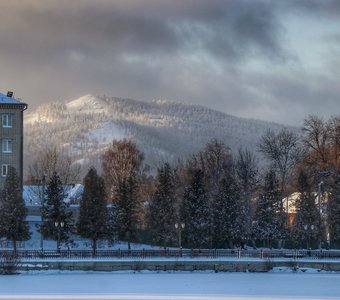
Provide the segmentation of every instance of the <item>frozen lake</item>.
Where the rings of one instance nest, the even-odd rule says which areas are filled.
[[[202,272],[162,272],[158,273],[152,272],[142,272],[138,273],[128,272],[97,273],[93,272],[67,272],[47,271],[45,272],[27,273],[9,276],[0,276],[0,299],[92,299],[157,299],[161,300],[174,299],[234,299],[238,300],[247,299],[340,299],[340,274],[311,272],[301,273],[282,272],[278,273],[224,273]]]

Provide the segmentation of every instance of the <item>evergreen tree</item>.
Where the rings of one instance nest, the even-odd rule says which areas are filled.
[[[328,216],[329,230],[330,238],[334,241],[339,241],[340,239],[340,194],[337,186],[336,190],[332,190],[334,192],[329,194],[328,212]],[[322,231],[325,228],[321,228]]]
[[[14,253],[16,253],[17,248],[17,241],[22,241],[30,239],[30,234],[28,225],[25,219],[27,214],[27,210],[22,196],[22,192],[19,178],[15,169],[16,168],[10,167],[5,181],[4,188],[1,192],[0,211],[0,236],[12,241],[14,250]]]
[[[84,179],[84,188],[82,200],[80,203],[80,214],[77,226],[78,232],[82,237],[91,239],[92,243],[93,255],[95,255],[97,247],[97,241],[100,239],[110,239],[110,235],[114,233],[110,229],[108,217],[108,211],[105,199],[105,189],[104,180],[97,173],[96,168],[91,168],[88,172]]]
[[[216,248],[224,247],[228,246],[233,247],[235,244],[242,245],[249,236],[248,217],[246,207],[240,196],[240,190],[233,176],[229,175],[221,180],[218,193],[215,198],[212,206],[213,214],[213,246]]]
[[[192,175],[190,185],[185,189],[181,211],[181,220],[185,225],[185,229],[183,232],[183,237],[189,247],[198,248],[207,247],[211,246],[211,215],[204,183],[204,174],[200,169],[192,170]]]
[[[128,249],[131,250],[131,241],[135,236],[137,228],[138,220],[138,203],[135,179],[131,175],[125,180],[123,180],[118,183],[117,190],[115,194],[115,200],[117,211],[117,225],[116,223],[119,238],[128,241]]]
[[[311,243],[317,241],[320,237],[320,227],[319,220],[320,222],[319,213],[317,207],[315,203],[315,196],[313,192],[312,193],[312,188],[307,175],[305,172],[301,171],[298,177],[298,187],[299,197],[296,202],[296,216],[294,222],[293,231],[292,231],[294,240],[299,244],[306,244],[308,248]]]
[[[258,186],[258,177],[259,173],[257,160],[254,154],[248,150],[239,149],[237,158],[235,164],[235,170],[237,181],[240,187],[241,193],[241,200],[245,210],[245,214],[247,215],[247,232],[249,233],[251,229],[254,216],[255,212],[254,202],[251,200],[255,198],[255,192]]]
[[[43,229],[42,231],[45,237],[51,238],[57,241],[57,246],[59,250],[59,242],[67,242],[69,239],[73,229],[72,213],[66,209],[67,207],[63,200],[64,200],[64,189],[60,179],[58,175],[54,172],[51,177],[48,184],[46,191],[47,198],[47,202],[42,211],[43,215]]]
[[[174,238],[175,234],[174,230],[175,228],[174,226],[176,221],[175,202],[175,197],[174,172],[168,163],[165,163],[158,171],[156,183],[156,190],[150,205],[149,226],[154,238],[154,241],[166,247]]]
[[[265,177],[264,184],[262,188],[262,192],[259,197],[256,210],[254,228],[253,226],[255,237],[258,239],[267,242],[267,246],[272,247],[273,241],[285,238],[285,227],[286,217],[282,205],[281,192],[279,188],[278,181],[276,177],[275,171],[270,170]]]
[[[227,175],[228,171],[233,168],[233,162],[230,150],[223,142],[216,139],[212,139],[211,141],[206,144],[203,150],[196,154],[188,161],[189,171],[191,170],[200,169],[204,175],[204,179],[207,195],[210,201],[217,192],[219,187],[219,184],[223,177]]]

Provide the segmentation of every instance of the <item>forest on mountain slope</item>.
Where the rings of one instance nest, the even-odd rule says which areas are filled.
[[[162,162],[176,163],[180,159],[185,160],[200,149],[213,138],[222,141],[235,153],[240,148],[254,150],[261,135],[269,128],[276,131],[282,128],[283,126],[258,120],[239,118],[204,107],[196,105],[187,105],[167,100],[141,101],[102,96],[87,95],[67,103],[58,102],[41,105],[35,111],[28,111],[25,115],[24,162],[25,172],[27,177],[29,167],[36,159],[38,154],[47,147],[56,147],[66,155],[72,158],[72,162],[81,164],[86,171],[92,165],[100,170],[100,156],[114,139],[126,138],[135,142],[138,147],[145,155],[145,167],[153,173]]]

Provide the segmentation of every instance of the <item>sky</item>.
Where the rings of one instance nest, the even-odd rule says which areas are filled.
[[[259,119],[291,125],[300,126],[308,115],[317,115],[326,119],[340,113],[340,0],[108,0],[0,0],[0,92],[14,91],[14,96],[23,99],[32,110],[42,103],[73,100],[86,94],[103,95],[141,100],[166,99],[185,103],[200,104],[235,116]]]

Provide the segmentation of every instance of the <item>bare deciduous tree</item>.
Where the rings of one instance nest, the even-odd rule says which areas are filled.
[[[329,145],[330,135],[330,126],[317,116],[310,116],[309,118],[305,119],[303,128],[302,129],[305,135],[303,142],[305,146],[309,152],[308,155],[309,161],[313,163],[317,161],[321,168],[325,167],[329,163],[330,157]]]
[[[48,146],[38,152],[36,156],[34,161],[29,167],[29,182],[34,184],[35,183],[39,183],[43,176],[45,176],[47,180],[51,178],[54,173],[58,174],[62,183],[65,184],[71,184],[79,181],[80,168],[82,167],[78,164],[74,164],[71,158],[67,155],[63,153],[61,149],[56,146]]]
[[[332,161],[335,165],[339,165],[340,163],[340,116],[335,116],[337,117],[333,117],[329,120],[329,124],[328,126],[330,130],[330,134],[329,136],[331,147],[331,151]]]
[[[286,128],[284,128],[276,134],[273,130],[269,129],[264,133],[260,140],[258,147],[259,151],[264,154],[265,157],[270,160],[273,166],[277,171],[280,178],[280,183],[281,197],[283,198],[286,192],[287,182],[295,165],[301,157],[303,152],[300,144],[298,135],[291,131]]]
[[[144,156],[137,148],[137,146],[131,141],[125,140],[118,141],[114,140],[111,145],[107,150],[102,157],[102,161],[103,175],[106,185],[108,199],[110,200],[114,199],[114,198],[118,185],[123,183],[129,178],[135,179],[140,171],[140,169]]]
[[[61,181],[63,185],[72,184],[79,182],[79,177],[81,168],[80,164],[74,164],[69,156],[65,155],[57,146],[49,146],[40,150],[36,155],[32,163],[29,167],[29,172],[27,180],[26,178],[26,183],[30,184],[29,190],[31,195],[35,198],[43,205],[44,192],[46,189],[46,184],[50,179],[54,173],[58,174]]]

